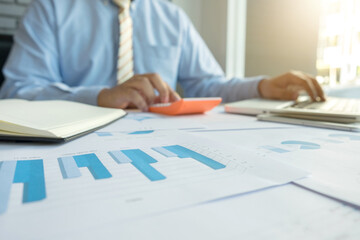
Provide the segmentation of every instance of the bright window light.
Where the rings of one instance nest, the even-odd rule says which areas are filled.
[[[323,0],[319,36],[319,41],[317,67],[319,78],[322,82],[324,84],[332,86],[353,84],[356,82],[360,82],[360,0]]]

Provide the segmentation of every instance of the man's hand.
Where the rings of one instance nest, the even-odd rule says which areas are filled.
[[[298,97],[300,92],[305,90],[310,97],[314,101],[325,101],[325,98],[323,90],[314,77],[301,72],[296,71],[292,71],[285,74],[274,78],[268,79],[264,79],[259,83],[258,88],[261,97],[270,99],[285,100],[296,100]]]
[[[98,106],[105,107],[116,108],[120,108],[124,109],[128,107],[136,107],[143,111],[147,111],[150,105],[156,103],[166,103],[176,101],[180,99],[179,95],[169,87],[167,83],[162,80],[158,74],[145,74],[143,75],[135,75],[130,79],[125,82],[110,89],[104,89],[99,93],[98,98]],[[156,89],[159,94],[157,97],[155,93]]]

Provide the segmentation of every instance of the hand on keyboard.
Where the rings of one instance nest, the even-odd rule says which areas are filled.
[[[285,100],[295,100],[298,98],[300,91],[305,91],[310,97],[313,101],[325,101],[325,98],[323,90],[314,77],[301,72],[293,71],[274,78],[268,79],[263,80],[259,83],[258,88],[261,97],[270,99]]]

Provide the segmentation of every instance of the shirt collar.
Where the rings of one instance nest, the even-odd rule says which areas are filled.
[[[130,7],[132,11],[135,11],[137,4],[138,0],[131,0],[131,6]]]
[[[136,7],[138,0],[131,0],[131,6],[130,7],[132,11],[133,9],[133,12],[136,8]],[[110,3],[114,4],[112,0],[100,0],[101,2],[106,3],[112,2]]]

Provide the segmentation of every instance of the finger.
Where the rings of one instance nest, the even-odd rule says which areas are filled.
[[[160,75],[156,74],[148,74],[144,75],[150,80],[150,82],[154,88],[158,91],[160,99],[161,103],[165,103],[169,102],[170,93],[169,89],[170,89],[166,83],[167,82],[164,82]]]
[[[129,87],[135,89],[141,93],[149,105],[153,103],[156,97],[154,88],[153,87],[148,78],[143,75],[139,75],[127,83],[126,82],[127,87]]]
[[[298,71],[293,71],[293,74],[297,77],[305,82],[305,84],[307,84],[310,90],[310,91],[305,88],[305,89],[308,94],[312,99],[314,101],[316,101],[318,99],[318,95],[317,90],[310,76],[302,72]]]
[[[318,82],[315,78],[309,75],[307,75],[310,79],[315,87],[317,92],[317,95],[320,97],[321,101],[325,101],[326,100],[325,95],[322,88]]]
[[[165,83],[168,89],[169,93],[169,101],[171,102],[175,102],[180,100],[181,98],[179,94],[175,91],[172,89],[171,88],[167,83]]]
[[[319,94],[318,89],[316,85],[318,85],[317,81],[311,76],[308,74],[306,74],[302,72],[299,73],[302,75],[300,75],[303,79],[307,81],[312,91],[314,96],[313,101],[318,101],[320,97],[321,100],[321,98]]]
[[[315,101],[316,97],[316,92],[315,88],[310,80],[300,75],[296,74],[292,73],[294,74],[291,74],[289,80],[290,84],[296,85],[302,87],[308,94],[311,98],[311,99]]]
[[[139,109],[143,111],[148,111],[148,105],[144,97],[135,89],[132,89],[130,87],[126,93],[126,97],[127,101],[133,104]]]
[[[170,90],[172,91],[170,91],[169,101],[171,102],[175,102],[180,100],[181,98],[179,94],[175,91]]]
[[[181,99],[180,95],[176,92],[174,91],[170,91],[169,102],[175,102],[180,100]],[[162,103],[160,98],[158,95],[155,100],[155,103]]]

